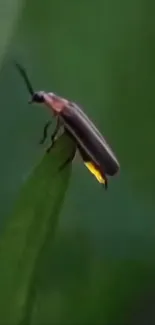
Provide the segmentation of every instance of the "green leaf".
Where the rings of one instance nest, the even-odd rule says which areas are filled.
[[[33,284],[35,280],[35,275],[37,275],[37,262],[40,257],[41,252],[49,232],[54,231],[67,187],[71,170],[70,165],[60,172],[58,167],[62,164],[75,148],[73,142],[65,134],[57,142],[50,154],[44,156],[42,161],[35,169],[21,191],[14,213],[9,219],[1,239],[0,246],[0,324],[6,325],[27,324],[31,313],[31,306],[33,306]]]

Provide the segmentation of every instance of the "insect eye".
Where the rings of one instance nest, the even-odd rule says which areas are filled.
[[[34,93],[33,98],[32,96],[32,101],[38,103],[43,103],[44,101],[44,96],[42,94],[38,93]]]

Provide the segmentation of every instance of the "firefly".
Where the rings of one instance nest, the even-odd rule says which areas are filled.
[[[73,140],[75,144],[75,149],[74,151],[63,164],[63,167],[72,162],[74,158],[77,150],[82,158],[84,164],[87,168],[91,174],[93,174],[97,181],[103,185],[106,190],[108,187],[108,180],[109,176],[113,176],[119,172],[120,165],[116,156],[103,136],[98,129],[91,120],[77,104],[73,102],[55,94],[51,92],[39,91],[34,91],[31,84],[27,74],[24,68],[19,64],[15,63],[17,68],[24,80],[28,90],[31,96],[29,103],[33,103],[44,104],[50,109],[57,120],[56,127],[51,137],[51,144],[47,151],[48,152],[51,150],[57,138],[58,133],[61,128],[63,128],[63,132],[67,132],[67,133]],[[49,121],[44,127],[43,134],[43,138],[40,143],[44,143],[47,136],[47,131],[52,121]]]

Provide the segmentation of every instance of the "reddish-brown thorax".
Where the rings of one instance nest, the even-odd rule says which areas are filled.
[[[56,94],[49,93],[45,93],[44,96],[45,104],[54,111],[54,113],[60,114],[59,113],[68,105],[68,101],[65,99],[61,97],[54,95]]]

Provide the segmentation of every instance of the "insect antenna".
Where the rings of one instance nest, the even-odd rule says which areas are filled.
[[[27,87],[27,88],[29,92],[32,96],[34,95],[34,91],[31,84],[26,72],[26,71],[19,63],[15,62],[14,62],[17,69],[23,78]]]

